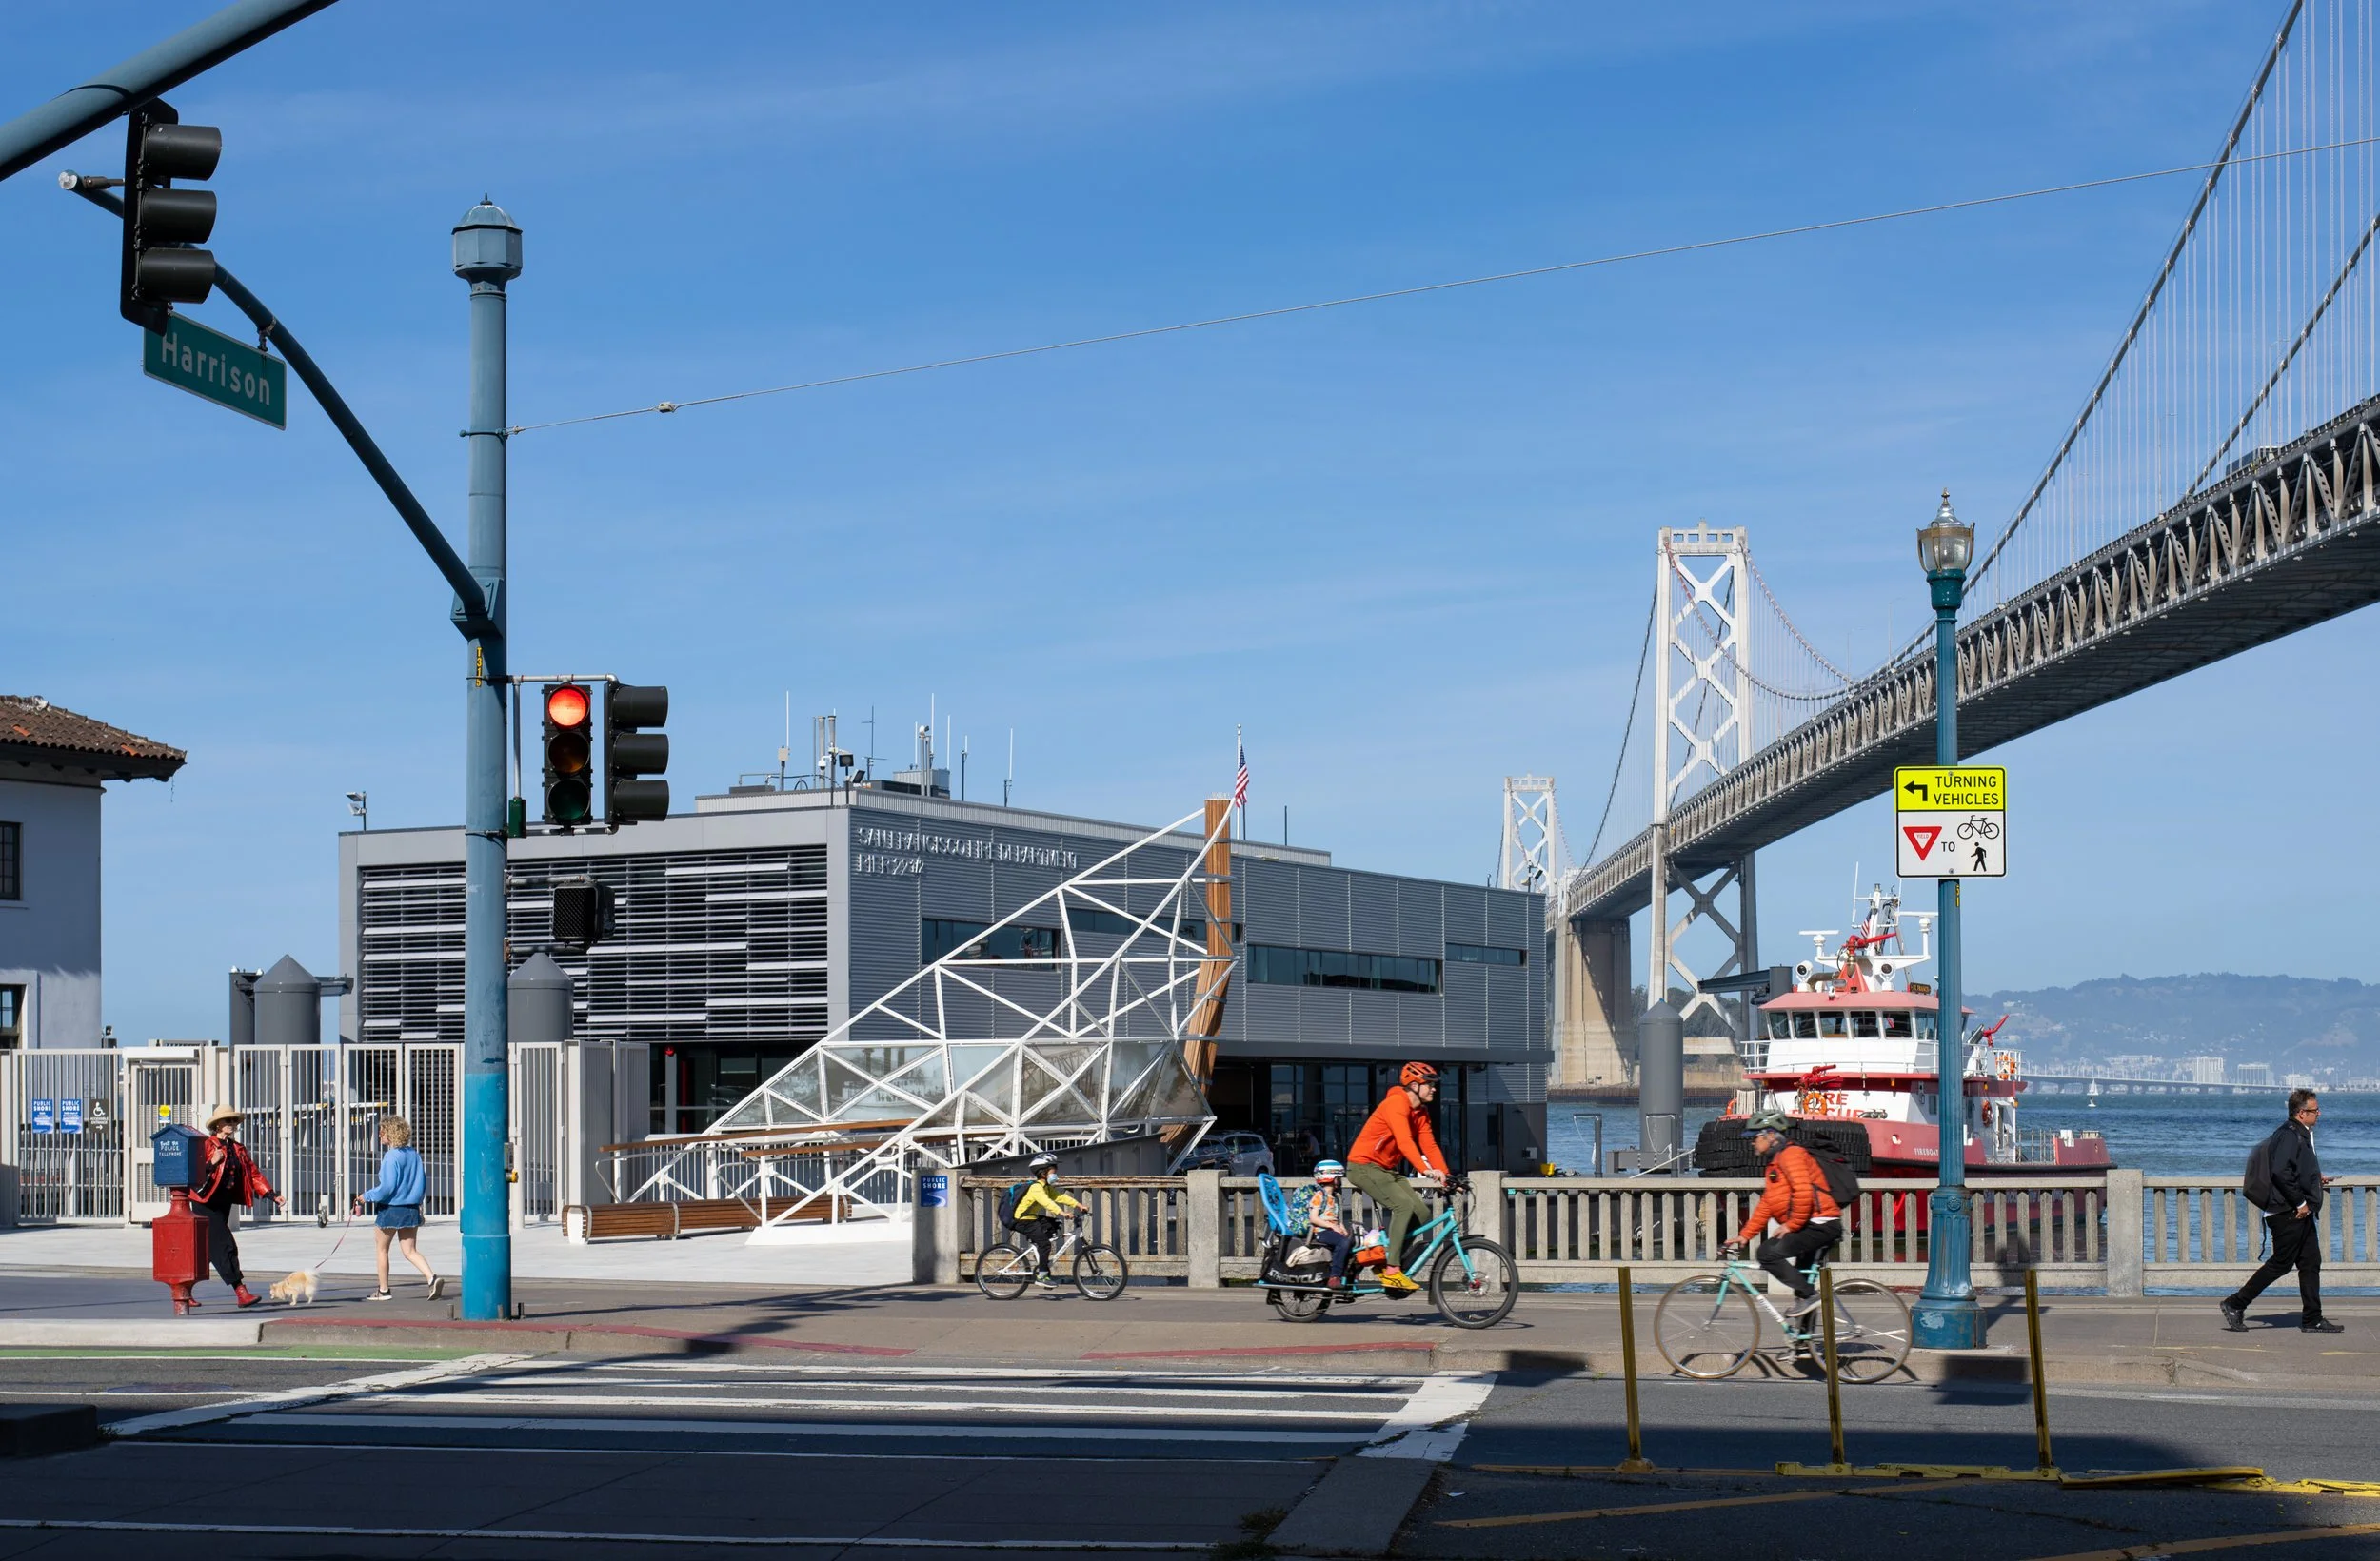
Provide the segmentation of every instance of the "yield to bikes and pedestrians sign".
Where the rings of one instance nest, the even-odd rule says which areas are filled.
[[[2005,769],[2000,767],[1902,767],[1894,772],[1897,872],[1901,878],[1974,878],[2006,876]]]

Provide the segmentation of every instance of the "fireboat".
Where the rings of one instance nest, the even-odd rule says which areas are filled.
[[[1877,885],[1867,898],[1858,927],[1829,954],[1833,930],[1805,932],[1814,941],[1814,955],[1794,967],[1793,988],[1760,1004],[1742,1062],[1748,1085],[1726,1115],[1706,1125],[1697,1140],[1694,1164],[1705,1176],[1757,1175],[1752,1152],[1742,1134],[1741,1116],[1774,1109],[1797,1119],[1796,1137],[1832,1146],[1865,1178],[1932,1178],[1938,1169],[1938,997],[1909,975],[1931,961],[1932,914],[1912,911],[1918,944],[1913,953],[1904,940],[1899,896]],[[1999,1041],[2006,1016],[1987,1028],[1969,1031],[1962,1018],[1966,1159],[1970,1180],[2049,1173],[2101,1176],[2112,1165],[2104,1138],[2094,1131],[2028,1132],[2017,1124],[2018,1097],[2026,1089],[2020,1052]]]

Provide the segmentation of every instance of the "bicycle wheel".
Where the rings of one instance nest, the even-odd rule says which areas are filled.
[[[1717,1274],[1700,1274],[1679,1281],[1665,1293],[1656,1310],[1655,1329],[1656,1347],[1673,1369],[1688,1376],[1706,1379],[1724,1378],[1736,1371],[1759,1349],[1760,1316],[1750,1292]]]
[[[1128,1281],[1128,1266],[1120,1252],[1112,1246],[1101,1243],[1087,1243],[1079,1250],[1074,1259],[1072,1273],[1076,1288],[1087,1300],[1101,1301],[1110,1300],[1122,1294]]]
[[[1836,1285],[1834,1290],[1836,1339],[1836,1370],[1842,1381],[1870,1384],[1891,1375],[1904,1362],[1912,1346],[1912,1321],[1907,1304],[1890,1289],[1871,1281],[1855,1280]]]
[[[988,1297],[1000,1300],[1013,1299],[1022,1294],[1032,1281],[1036,1271],[1032,1252],[1013,1244],[1002,1243],[988,1248],[980,1255],[975,1276],[978,1287]]]
[[[1311,1322],[1320,1319],[1326,1313],[1330,1304],[1330,1296],[1319,1291],[1282,1290],[1269,1293],[1275,1305],[1284,1319],[1300,1322]]]
[[[1432,1267],[1427,1283],[1432,1302],[1447,1321],[1459,1328],[1478,1330],[1492,1327],[1510,1314],[1520,1291],[1516,1262],[1502,1247],[1490,1240],[1464,1238],[1459,1255],[1451,1243]]]

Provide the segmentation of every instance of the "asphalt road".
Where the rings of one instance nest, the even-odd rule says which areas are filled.
[[[194,1515],[223,1527],[213,1548],[243,1555],[695,1556],[733,1546],[808,1554],[913,1552],[947,1558],[994,1540],[1002,1556],[1116,1548],[1188,1552],[1240,1540],[1298,1502],[1338,1456],[1476,1409],[1493,1381],[1465,1373],[1380,1377],[1119,1370],[808,1366],[674,1356],[636,1359],[474,1357],[441,1362],[254,1361],[251,1385],[268,1393],[338,1393],[304,1402],[225,1397],[223,1376],[243,1362],[49,1356],[0,1361],[10,1394],[121,1402],[148,1413],[114,1416],[119,1440],[89,1452],[0,1466],[0,1555],[122,1555],[136,1536],[176,1532]],[[359,1373],[389,1380],[355,1392]]]
[[[1828,1561],[2131,1561],[2187,1540],[2198,1553],[2285,1544],[2290,1558],[2380,1557],[2380,1500],[2345,1494],[2067,1490],[2028,1482],[1779,1480],[1775,1463],[1827,1461],[1824,1391],[1809,1382],[1642,1383],[1646,1451],[1666,1472],[1646,1477],[1609,1472],[1624,1452],[1620,1384],[1592,1378],[1019,1367],[793,1365],[747,1356],[407,1358],[394,1352],[298,1359],[227,1353],[0,1356],[0,1397],[100,1404],[120,1437],[89,1452],[0,1465],[0,1556],[117,1556],[178,1531],[217,1553],[263,1556],[672,1557],[747,1551],[794,1555],[1077,1555],[1096,1548],[1191,1553],[1241,1540],[1307,1493],[1337,1457],[1391,1442],[1452,1458],[1398,1544],[1408,1555]],[[2056,1457],[2067,1470],[2256,1464],[2277,1476],[2380,1481],[2380,1401],[2341,1394],[2109,1389],[2068,1391],[2053,1403]],[[1885,1385],[1845,1392],[1852,1460],[2031,1466],[2034,1441],[2022,1394]]]
[[[1622,1387],[1617,1381],[1567,1378],[1500,1387],[1472,1424],[1453,1465],[1408,1526],[1399,1554],[1546,1558],[1624,1555],[1667,1561],[1735,1561],[1773,1555],[1801,1561],[2123,1561],[2168,1553],[2178,1541],[2204,1554],[2285,1545],[2291,1561],[2380,1558],[2380,1500],[2368,1496],[2130,1489],[2080,1491],[2035,1483],[1966,1480],[1779,1480],[1772,1472],[1781,1460],[1822,1466],[1831,1460],[1823,1387],[1801,1381],[1642,1382],[1643,1452],[1667,1472],[1647,1478],[1609,1472],[1626,1453]],[[2052,1399],[2053,1453],[2067,1472],[2252,1465],[2279,1477],[2380,1482],[2380,1402],[2362,1395],[2100,1388],[2065,1391]],[[2033,1467],[2036,1449],[2030,1398],[2021,1393],[1900,1385],[1845,1389],[1843,1403],[1850,1462]]]

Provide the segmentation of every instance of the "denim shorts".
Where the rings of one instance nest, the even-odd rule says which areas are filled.
[[[423,1223],[420,1205],[387,1205],[378,1210],[375,1222],[379,1228],[395,1231],[414,1230]]]

